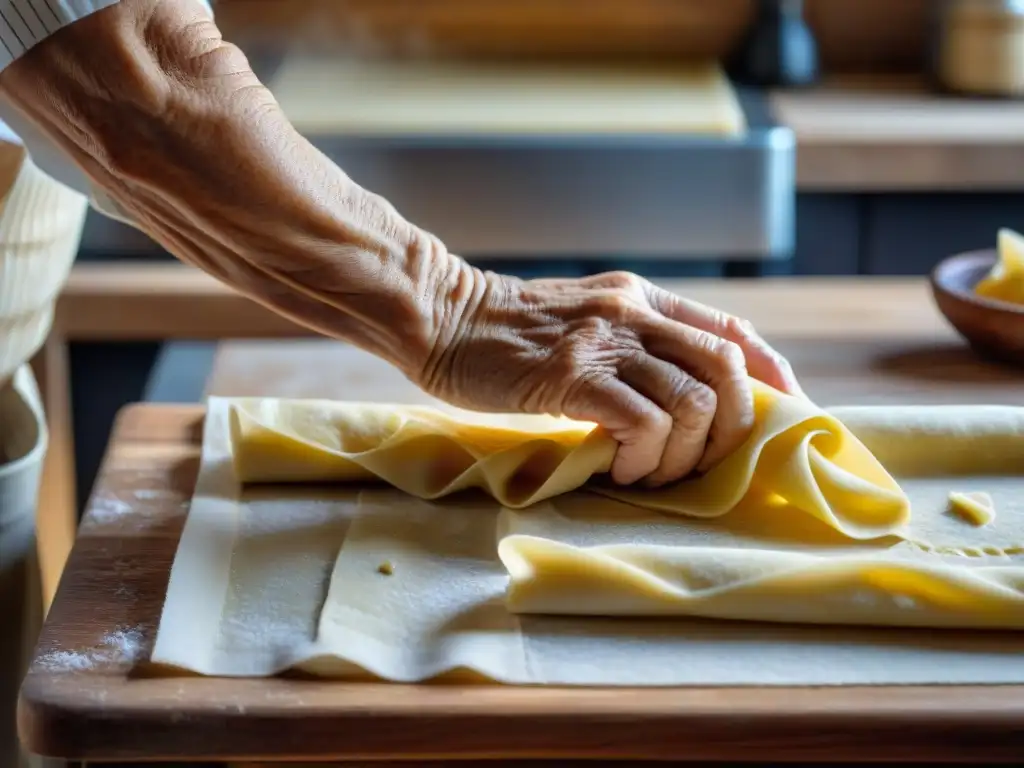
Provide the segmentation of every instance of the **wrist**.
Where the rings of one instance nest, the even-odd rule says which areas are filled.
[[[427,392],[444,397],[448,395],[446,390],[452,382],[451,374],[459,354],[460,342],[474,334],[476,327],[485,322],[485,309],[510,304],[502,296],[507,293],[509,279],[493,273],[483,271],[460,259],[455,263],[449,262],[445,279],[438,283],[433,294],[434,318],[429,353],[420,365],[415,375],[410,377],[415,383]]]
[[[332,333],[392,363],[417,385],[424,386],[435,358],[445,350],[459,323],[479,302],[485,280],[482,273],[464,260],[450,253],[437,238],[422,230],[415,228],[405,247],[387,254],[367,250],[358,260],[361,264],[373,264],[374,274],[356,282],[361,288],[331,302],[336,316],[330,321],[337,328],[341,325],[346,331]],[[346,269],[345,284],[351,285],[351,272]]]

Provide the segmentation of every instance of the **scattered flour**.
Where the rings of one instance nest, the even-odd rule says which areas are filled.
[[[144,646],[141,628],[136,627],[116,630],[103,638],[99,647],[83,651],[56,651],[45,654],[36,660],[35,667],[42,670],[58,672],[88,670],[106,664],[133,663],[139,659]]]
[[[90,517],[96,522],[102,524],[112,522],[126,515],[131,513],[133,509],[132,505],[114,497],[105,496],[95,498],[90,506]]]
[[[92,500],[89,509],[89,516],[95,523],[102,524],[112,523],[128,515],[140,513],[140,509],[145,509],[144,505],[136,505],[113,496],[99,496]],[[168,491],[143,489],[132,492],[132,497],[141,502],[172,498],[176,495]],[[178,505],[182,509],[187,509],[190,504],[190,500],[184,500]]]
[[[141,489],[133,492],[133,495],[140,500],[150,500],[168,498],[172,497],[174,494],[169,491]]]

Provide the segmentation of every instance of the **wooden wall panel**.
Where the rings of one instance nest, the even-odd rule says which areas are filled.
[[[745,29],[753,10],[750,0],[222,0],[217,5],[218,17],[227,37],[244,45],[292,50],[343,51],[353,55],[409,55],[510,57],[514,56],[631,58],[644,57],[717,57],[728,51]],[[807,0],[807,16],[819,37],[824,64],[832,71],[915,69],[921,60],[928,0]]]
[[[290,48],[303,47],[319,49],[341,46],[355,55],[396,54],[429,55],[507,56],[537,55],[558,57],[672,55],[715,56],[727,48],[742,30],[749,11],[749,0],[510,0],[503,2],[490,0],[223,0],[216,9],[227,36],[273,44],[287,34]]]
[[[806,15],[816,34],[824,66],[831,72],[850,72],[919,70],[924,62],[927,29],[930,10],[937,0],[807,0]]]

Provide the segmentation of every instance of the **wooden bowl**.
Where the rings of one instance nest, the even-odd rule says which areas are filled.
[[[998,256],[995,248],[959,254],[948,258],[935,267],[930,277],[933,295],[939,309],[950,323],[980,356],[1024,367],[1024,306],[977,296],[974,292],[975,287],[997,261]]]

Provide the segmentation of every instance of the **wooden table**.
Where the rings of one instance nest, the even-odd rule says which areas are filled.
[[[1024,687],[917,687],[607,690],[354,684],[277,679],[146,678],[133,671],[133,661],[144,660],[154,637],[168,575],[198,466],[202,409],[198,406],[132,406],[121,415],[97,486],[22,692],[20,722],[27,744],[37,752],[74,759],[420,760],[454,758],[567,758],[769,761],[1017,761],[1024,752]],[[982,402],[1024,405],[1024,375],[975,361],[936,316],[921,282],[852,280],[689,285],[687,293],[735,310],[745,301],[747,312],[793,361],[809,393],[821,402]],[[217,394],[277,394],[402,400],[417,394],[393,369],[327,341],[223,346],[208,389]]]

